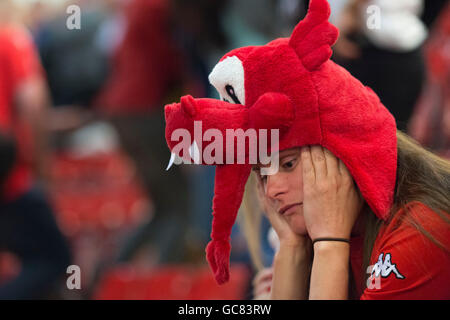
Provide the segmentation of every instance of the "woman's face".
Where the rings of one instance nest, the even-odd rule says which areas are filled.
[[[285,219],[293,231],[298,234],[303,235],[307,235],[303,213],[303,183],[302,174],[301,151],[300,147],[281,151],[279,155],[279,169],[277,173],[270,175],[262,175],[258,174],[263,187],[265,197],[268,205],[280,215],[282,219]],[[253,169],[259,173],[260,168],[265,166],[260,166]]]

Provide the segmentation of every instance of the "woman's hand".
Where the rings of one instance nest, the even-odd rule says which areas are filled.
[[[303,147],[301,151],[302,168],[303,176],[303,190],[304,194],[303,205],[303,209],[306,228],[311,239],[326,237],[342,238],[349,239],[353,227],[363,204],[362,198],[356,188],[353,180],[348,170],[342,161],[337,158],[328,150],[320,146],[314,146],[310,147]]]
[[[279,214],[276,211],[273,207],[267,200],[266,196],[265,196],[262,184],[260,180],[257,184],[259,200],[262,204],[267,217],[269,220],[273,228],[278,236],[280,242],[280,246],[288,245],[293,247],[297,246],[302,247],[306,247],[310,241],[307,235],[300,235],[293,232],[291,228],[285,219]]]

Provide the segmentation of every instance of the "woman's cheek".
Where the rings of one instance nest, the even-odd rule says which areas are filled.
[[[289,217],[289,218],[288,222],[293,232],[294,232],[299,235],[307,235],[307,232],[305,223],[303,215],[303,212],[296,212],[296,213]]]

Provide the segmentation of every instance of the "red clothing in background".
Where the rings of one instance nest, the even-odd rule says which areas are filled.
[[[357,289],[361,299],[406,300],[413,299],[450,299],[450,255],[448,249],[450,245],[450,226],[428,207],[418,202],[413,202],[409,204],[413,219],[428,232],[448,250],[446,251],[438,246],[416,228],[403,219],[406,215],[404,210],[399,211],[390,223],[381,228],[374,245],[370,261],[372,277],[367,283],[357,283]],[[352,268],[355,279],[360,279],[362,262],[362,238],[352,240],[351,260]],[[369,277],[369,272],[365,278]]]
[[[415,108],[414,115],[411,120],[409,134],[423,145],[434,152],[442,156],[450,159],[450,52],[449,48],[450,38],[450,4],[447,4],[442,10],[439,18],[433,28],[424,50],[426,56],[428,69],[428,80],[424,88],[421,96]]]
[[[43,72],[31,37],[27,30],[19,26],[0,26],[0,128],[4,133],[12,135],[16,139],[18,152],[17,160],[12,171],[6,181],[2,191],[0,192],[5,200],[12,200],[18,197],[28,190],[32,182],[31,158],[32,152],[32,138],[30,128],[20,120],[14,101],[17,91],[24,82],[34,77],[43,77]]]
[[[113,58],[111,76],[94,103],[108,113],[129,113],[147,111],[157,106],[162,107],[163,99],[167,94],[171,84],[179,75],[180,64],[178,55],[173,42],[170,30],[170,13],[169,0],[133,0],[127,9],[126,15],[127,27],[124,38]]]

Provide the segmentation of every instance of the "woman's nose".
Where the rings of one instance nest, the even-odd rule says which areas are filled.
[[[266,196],[273,200],[279,200],[279,197],[286,193],[287,191],[287,185],[282,177],[279,173],[275,173],[277,174],[269,175],[267,176],[266,189]]]

